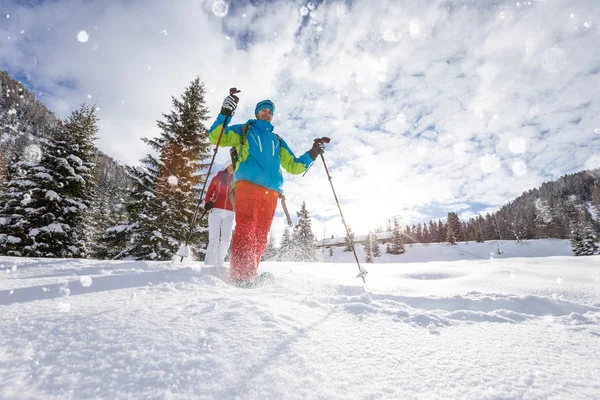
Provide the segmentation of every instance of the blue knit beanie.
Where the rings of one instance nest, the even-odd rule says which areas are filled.
[[[265,108],[267,108],[271,110],[274,115],[275,111],[275,107],[274,103],[270,100],[264,100],[257,103],[255,110],[255,116],[257,116],[259,111]]]

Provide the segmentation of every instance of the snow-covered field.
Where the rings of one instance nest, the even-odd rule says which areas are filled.
[[[600,399],[600,258],[549,254],[567,248],[564,241],[529,241],[526,256],[508,258],[509,244],[501,257],[491,257],[497,243],[469,244],[472,259],[444,262],[440,251],[455,251],[459,246],[426,246],[430,262],[410,263],[401,258],[417,251],[414,246],[394,264],[389,255],[386,263],[364,265],[369,271],[366,285],[354,277],[359,269],[351,262],[304,263],[264,262],[260,270],[275,273],[276,283],[252,289],[234,288],[223,281],[224,269],[202,268],[201,264],[11,258],[0,257],[0,399],[493,399]],[[336,253],[334,257],[344,261],[351,253]]]

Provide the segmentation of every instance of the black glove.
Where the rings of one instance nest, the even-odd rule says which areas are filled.
[[[232,94],[231,94],[225,98],[220,113],[227,116],[232,116],[234,113],[238,103],[239,99],[236,95]]]
[[[325,144],[321,141],[315,141],[313,144],[312,148],[308,151],[309,155],[312,159],[314,161],[319,155],[324,153]]]
[[[211,201],[207,202],[204,207],[205,211],[208,211],[213,208],[214,203],[211,199]]]

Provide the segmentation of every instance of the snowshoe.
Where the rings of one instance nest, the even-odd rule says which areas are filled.
[[[231,282],[232,285],[237,287],[244,288],[253,288],[261,286],[267,285],[273,282],[275,278],[273,274],[269,272],[263,272],[253,279],[248,281],[239,281]]]

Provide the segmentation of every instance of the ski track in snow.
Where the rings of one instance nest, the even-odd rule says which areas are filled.
[[[587,266],[577,259],[576,271],[564,266],[575,258],[559,258],[523,262],[478,260],[459,263],[373,266],[363,287],[346,265],[290,263],[264,263],[263,268],[276,274],[276,283],[252,289],[239,289],[226,284],[227,269],[165,263],[0,258],[0,377],[0,399],[34,398],[54,399],[77,398],[213,398],[217,399],[306,398],[448,398],[493,399],[557,397],[591,399],[600,396],[597,355],[600,348],[600,303],[598,282],[593,279],[600,264],[597,257]],[[532,288],[531,281],[546,283]]]

